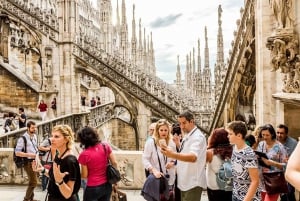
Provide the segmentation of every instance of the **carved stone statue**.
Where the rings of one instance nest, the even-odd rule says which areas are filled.
[[[277,71],[280,67],[283,72],[284,70],[285,64],[287,60],[286,53],[286,46],[285,41],[279,39],[275,39],[273,43],[274,45],[272,53],[273,55],[271,62],[273,66],[272,72],[273,71]]]
[[[294,19],[293,0],[269,0],[270,5],[276,20],[277,24],[277,28],[281,29],[284,28],[292,28],[293,26]]]

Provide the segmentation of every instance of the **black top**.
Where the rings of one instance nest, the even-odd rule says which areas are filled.
[[[62,159],[61,160],[60,167],[60,171],[62,172],[66,172],[70,173],[63,178],[63,179],[66,184],[70,180],[75,182],[72,194],[75,195],[77,194],[80,188],[81,182],[80,169],[79,164],[76,157],[73,155],[69,155]],[[70,200],[70,199],[65,199],[61,193],[59,189],[59,186],[56,185],[53,173],[53,166],[49,171],[49,181],[48,190],[49,196],[56,198],[58,198],[61,200]],[[72,199],[72,196],[71,195],[71,200]]]
[[[20,116],[23,120],[24,118],[25,120],[23,123],[20,119],[19,122],[19,128],[23,128],[26,127],[26,116],[25,114],[21,114]]]

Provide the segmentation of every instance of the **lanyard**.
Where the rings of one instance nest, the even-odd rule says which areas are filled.
[[[182,141],[179,151],[179,153],[183,150],[184,144],[188,139],[191,135],[192,136],[197,129],[197,127],[195,128],[194,129],[190,135]]]

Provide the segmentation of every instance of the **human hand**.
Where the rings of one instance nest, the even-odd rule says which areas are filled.
[[[53,165],[53,171],[54,177],[56,182],[58,182],[62,181],[65,176],[69,174],[68,172],[63,172],[63,174],[60,170],[60,165],[58,165],[58,164],[54,162]]]
[[[164,175],[159,171],[158,171],[155,169],[154,168],[152,172],[155,177],[155,178],[159,178]]]
[[[33,171],[36,172],[40,172],[44,170],[44,167],[39,163],[38,165],[37,163],[34,159],[31,164],[32,166]]]
[[[180,145],[180,141],[181,137],[179,135],[175,134],[174,134],[172,139],[173,141],[176,145],[176,147],[179,147]]]
[[[166,169],[169,169],[175,166],[175,161],[169,161],[171,162],[167,162],[166,166],[165,164]]]
[[[270,166],[274,165],[272,160],[264,158],[265,157],[260,157],[260,159],[268,166]]]
[[[164,146],[161,147],[161,152],[166,156],[171,158],[175,158],[173,157],[174,153],[173,151],[170,147]]]

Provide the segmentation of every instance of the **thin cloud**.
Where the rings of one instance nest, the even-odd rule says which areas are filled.
[[[174,24],[176,24],[177,20],[183,15],[181,14],[171,14],[165,17],[160,17],[156,19],[152,22],[150,24],[150,28],[154,28],[152,29],[159,28],[164,28]]]

